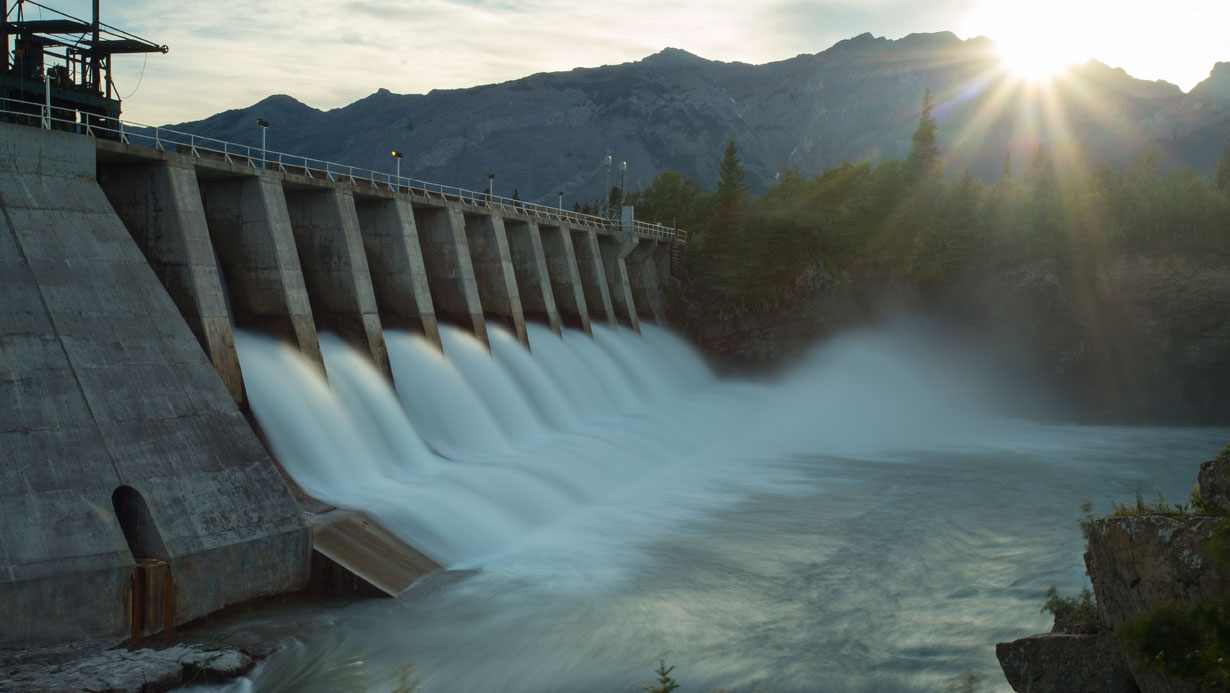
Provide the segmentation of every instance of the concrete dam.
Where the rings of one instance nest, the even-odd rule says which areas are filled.
[[[309,518],[268,451],[261,434],[251,426],[250,379],[271,349],[289,348],[322,379],[350,366],[326,353],[356,354],[391,387],[396,364],[388,340],[441,348],[462,337],[484,349],[555,349],[544,336],[609,340],[663,321],[661,286],[682,241],[673,230],[644,224],[620,224],[536,206],[376,180],[372,175],[196,146],[148,147],[67,132],[0,123],[0,359],[0,605],[5,621],[0,646],[13,647],[105,636],[139,636],[166,631],[241,601],[305,588],[316,574],[349,570],[388,594],[433,564],[362,513]],[[430,355],[422,355],[420,378],[430,379]]]

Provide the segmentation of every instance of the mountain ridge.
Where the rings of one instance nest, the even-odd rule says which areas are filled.
[[[629,189],[646,186],[661,170],[678,170],[712,187],[726,140],[737,140],[752,190],[766,190],[779,172],[794,167],[810,175],[844,162],[906,155],[925,88],[935,95],[941,147],[950,173],[967,169],[987,179],[999,176],[1006,153],[1021,166],[1038,146],[1078,148],[1095,161],[1111,156],[1121,164],[1152,150],[1163,168],[1186,166],[1208,176],[1230,136],[1230,63],[1216,63],[1209,78],[1186,93],[1171,83],[1136,79],[1125,71],[1093,61],[1072,68],[1054,88],[1059,108],[1049,115],[1029,99],[1029,87],[1004,72],[993,43],[984,37],[961,39],[949,31],[888,39],[865,33],[840,41],[823,51],[759,65],[715,61],[669,46],[638,61],[529,75],[509,82],[401,95],[383,88],[346,106],[322,111],[282,94],[174,128],[230,141],[259,145],[255,117],[269,120],[268,148],[391,172],[390,150],[404,151],[403,175],[474,189],[486,189],[488,173],[494,173],[497,193],[552,203],[563,188],[566,204],[587,202],[603,196],[605,155],[629,162]],[[618,184],[619,170],[611,172],[611,185]]]

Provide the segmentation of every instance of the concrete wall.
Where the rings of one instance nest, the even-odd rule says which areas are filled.
[[[440,338],[428,278],[412,207],[405,197],[356,200],[359,223],[381,320],[385,327],[420,332],[439,348]]]
[[[581,329],[591,335],[590,318],[572,240],[572,235],[568,226],[553,226],[541,225],[539,227],[545,262],[552,292],[561,321],[566,326]]]
[[[661,256],[665,255],[669,258],[669,246],[656,240],[640,239],[625,257],[624,261],[634,301],[640,316],[650,318],[659,325],[665,324],[665,308],[658,271]]]
[[[243,383],[231,328],[231,320],[209,234],[195,170],[162,162],[143,164],[99,166],[98,179],[110,202],[173,300],[224,381],[233,399],[241,405],[244,400]]]
[[[612,327],[616,326],[616,318],[611,299],[609,287],[596,232],[592,229],[571,229],[572,239],[575,252],[575,257],[588,310],[592,320],[606,321]]]
[[[599,245],[613,308],[617,319],[624,321],[634,330],[639,332],[639,320],[627,271],[624,261],[624,253],[631,251],[634,241],[630,234],[618,234],[599,238]]]
[[[535,319],[548,325],[557,335],[561,333],[560,319],[553,293],[540,232],[537,221],[505,219],[505,227],[509,250],[520,294],[522,307],[527,319]]]
[[[352,346],[369,355],[379,370],[391,380],[387,351],[356,209],[352,193],[338,186],[328,185],[294,188],[284,185],[288,212],[317,330],[333,330]]]
[[[494,316],[508,327],[521,343],[528,345],[519,288],[513,268],[503,217],[495,212],[465,215],[466,234],[476,283],[484,315]]]
[[[237,326],[272,332],[297,347],[310,360],[324,368],[309,299],[304,280],[281,182],[274,174],[252,171],[249,175],[210,177],[202,176],[199,181],[209,231],[228,285]]]
[[[96,183],[93,138],[0,124],[0,395],[0,602],[4,616],[0,647],[126,634],[128,614],[125,591],[136,565],[112,505],[112,494],[123,484],[137,490],[145,500],[166,551],[175,584],[175,623],[183,623],[243,599],[300,588],[308,581],[310,535],[302,514],[183,317]]]
[[[464,215],[460,206],[453,202],[443,206],[415,206],[413,210],[434,307],[439,318],[448,320],[458,325],[469,327],[481,342],[488,343],[484,317],[466,235]]]

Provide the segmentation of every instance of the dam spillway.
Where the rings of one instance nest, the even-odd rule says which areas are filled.
[[[386,339],[412,340],[438,353],[444,333],[459,325],[482,353],[508,337],[525,349],[539,325],[556,339],[590,338],[594,324],[635,332],[642,317],[662,317],[649,303],[637,307],[634,290],[657,292],[670,269],[671,243],[565,213],[547,214],[339,175],[314,176],[310,167],[260,167],[253,158],[147,148],[59,131],[0,124],[0,198],[6,221],[0,243],[4,369],[0,373],[0,468],[6,476],[0,512],[0,601],[11,616],[0,645],[16,647],[90,637],[157,633],[246,599],[303,588],[308,581],[312,530],[246,418],[248,390],[234,330],[273,335],[315,368],[323,382],[330,364],[323,351],[344,345],[387,383],[396,371]],[[157,578],[135,576],[155,564]],[[164,592],[146,594],[152,579]]]

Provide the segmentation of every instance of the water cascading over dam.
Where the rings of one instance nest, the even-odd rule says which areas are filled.
[[[642,325],[643,335],[595,325],[593,337],[567,330],[561,338],[542,325],[529,324],[530,352],[506,331],[490,328],[491,353],[470,335],[454,327],[441,327],[444,355],[421,336],[392,330],[386,336],[396,392],[364,357],[331,334],[320,338],[330,382],[293,348],[256,333],[239,332],[237,343],[251,406],[275,455],[303,490],[324,501],[367,512],[444,566],[462,564],[506,547],[522,535],[594,500],[625,482],[703,452],[706,429],[723,426],[722,417],[697,413],[689,400],[717,382],[704,365],[679,340],[660,328]]]
[[[712,465],[822,449],[833,452],[989,440],[997,434],[999,423],[982,415],[958,379],[923,375],[893,359],[901,356],[885,344],[837,349],[846,362],[840,371],[804,367],[782,382],[760,384],[716,378],[692,349],[661,327],[642,325],[642,334],[595,325],[592,336],[566,329],[561,336],[531,322],[528,350],[505,330],[490,328],[490,353],[467,331],[442,325],[443,355],[420,334],[386,331],[395,391],[365,356],[332,334],[322,334],[321,343],[329,381],[293,347],[257,333],[239,332],[236,339],[252,409],[275,455],[302,489],[323,501],[366,512],[443,566],[472,565],[511,546],[533,530],[602,503],[611,493],[667,472],[702,481]]]

